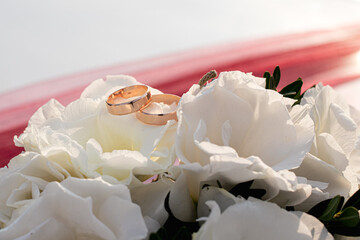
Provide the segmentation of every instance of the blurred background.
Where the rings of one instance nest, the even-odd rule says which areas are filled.
[[[5,92],[37,82],[105,66],[136,61],[206,47],[224,44],[305,32],[315,30],[335,29],[342,26],[360,23],[360,2],[352,0],[274,0],[270,1],[260,0],[195,0],[170,1],[162,0],[143,1],[95,0],[57,0],[53,1],[43,0],[0,0],[0,68],[1,78],[0,92]]]
[[[282,71],[282,85],[295,80],[300,76],[304,79],[304,90],[318,82],[331,85],[338,89],[351,104],[360,108],[360,62],[360,0],[225,0],[221,1],[209,0],[187,0],[177,1],[155,0],[150,1],[88,0],[30,0],[0,0],[0,144],[0,158],[9,159],[22,150],[14,147],[12,139],[23,131],[30,117],[37,109],[51,98],[55,98],[65,105],[79,97],[81,92],[91,81],[109,74],[127,74],[135,76],[139,81],[157,88],[163,91],[180,95],[200,79],[203,74],[213,69],[218,71],[237,70],[252,72],[260,77],[266,71],[271,71],[279,64]]]

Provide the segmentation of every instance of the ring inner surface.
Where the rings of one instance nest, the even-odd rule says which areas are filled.
[[[161,94],[157,95],[152,95],[152,98],[150,102],[147,106],[147,107],[140,110],[143,114],[152,115],[162,116],[176,112],[176,110],[170,112],[158,113],[153,113],[150,111],[148,111],[148,107],[149,108],[151,104],[156,103],[163,103],[167,105],[170,105],[174,103],[178,104],[180,98],[179,97],[175,95],[165,94]]]
[[[147,93],[148,88],[146,86],[142,85],[138,85],[136,86],[132,86],[121,89],[117,91],[110,95],[107,101],[108,105],[120,105],[127,104],[140,99],[146,95]]]

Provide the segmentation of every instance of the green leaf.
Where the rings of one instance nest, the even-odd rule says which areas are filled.
[[[164,227],[162,227],[155,233],[151,233],[150,237],[149,235],[149,240],[167,240],[169,239],[167,231]]]
[[[246,199],[251,196],[252,197],[257,198],[259,199],[266,194],[266,190],[262,189],[250,189],[251,185],[253,184],[254,180],[251,180],[246,182],[240,183],[233,187],[229,192],[235,196],[240,196]]]
[[[255,180],[250,180],[252,181],[243,182],[238,184],[232,188],[229,192],[235,196],[236,196],[236,197],[240,195],[240,196],[244,196],[249,190],[251,186],[254,181]]]
[[[331,200],[325,210],[319,218],[319,220],[324,221],[322,222],[327,222],[333,219],[333,217],[341,208],[344,198],[339,195],[338,195],[331,199]]]
[[[167,236],[171,239],[179,232],[180,228],[185,227],[190,234],[199,230],[200,226],[198,222],[184,222],[176,218],[173,214],[170,208],[169,201],[170,196],[170,192],[169,192],[166,197],[164,203],[164,207],[167,212],[168,212],[169,216],[167,220],[163,226],[167,233]]]
[[[264,88],[269,89],[271,88],[269,88],[270,84],[270,80],[271,74],[269,72],[265,72],[263,76],[266,80],[266,87]]]
[[[336,216],[336,220],[343,225],[347,227],[355,227],[359,224],[360,220],[359,217],[359,213],[357,209],[353,207],[349,207],[347,208],[346,208]]]
[[[269,80],[269,89],[277,91],[276,90],[276,86],[274,85],[276,85],[275,80],[273,76],[271,76]]]
[[[165,240],[158,235],[159,234],[153,233],[149,236],[149,240]]]
[[[264,189],[250,189],[248,195],[247,197],[246,195],[246,199],[251,196],[252,197],[260,199],[266,194],[266,190]]]
[[[162,227],[155,233],[151,233],[149,237],[149,240],[167,240],[169,239],[167,231],[164,227]]]
[[[287,97],[296,100],[293,105],[294,106],[300,103],[300,101],[303,96],[303,94],[301,94],[301,90],[303,83],[302,79],[298,78],[297,80],[291,83],[286,86],[280,91],[278,91],[281,94],[285,97]],[[276,66],[274,70],[272,76],[269,72],[265,72],[263,76],[266,80],[266,84],[265,88],[277,91],[277,89],[278,86],[280,82],[281,74],[280,67]]]
[[[315,87],[316,85],[315,84],[313,85],[302,93],[300,96],[295,98],[296,99],[298,100],[292,105],[294,106],[298,104],[300,104],[301,101],[303,97],[307,90],[308,91],[310,89]]]
[[[289,211],[295,211],[295,210],[294,206],[286,206],[286,210]]]
[[[290,92],[282,94],[284,97],[292,98],[297,95],[297,92]]]
[[[345,236],[349,236],[356,237],[360,236],[360,228],[359,226],[350,228],[351,227],[346,227],[342,225],[335,225],[337,226],[332,226],[328,231],[334,235],[335,234],[337,234]]]
[[[344,203],[345,198],[342,196],[340,196],[340,202],[336,211],[337,212],[339,212],[341,210]]]
[[[303,97],[305,92],[301,94],[297,99],[297,101],[291,106],[294,106],[298,104],[300,104],[301,100]]]
[[[280,81],[280,79],[281,75],[279,66],[275,66],[277,67],[275,68],[273,73],[274,81],[274,88],[276,89]]]
[[[266,80],[266,87],[264,88],[274,90],[276,91],[276,89],[280,81],[281,74],[280,73],[280,69],[277,65],[273,72],[273,74],[272,76],[269,72],[265,72],[263,76]]]
[[[263,78],[268,79],[270,78],[271,74],[269,72],[265,72],[263,76]]]
[[[192,238],[190,233],[186,227],[184,226],[179,229],[179,230],[172,239],[173,240],[191,240]]]
[[[283,95],[286,95],[286,97],[295,99],[299,99],[301,95],[301,90],[303,83],[302,79],[300,78],[297,79],[297,80],[284,87],[279,93]]]
[[[358,209],[360,209],[360,189],[352,195],[347,201],[344,206],[344,208],[346,208],[352,206]]]
[[[157,232],[158,236],[163,240],[165,240],[169,239],[167,231],[164,227],[161,227]]]
[[[310,209],[307,213],[317,218],[319,218],[325,210],[332,199],[328,199],[326,200],[325,200],[317,204]]]

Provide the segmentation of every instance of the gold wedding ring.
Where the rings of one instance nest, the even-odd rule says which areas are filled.
[[[155,102],[158,103],[163,103],[169,105],[170,105],[174,103],[178,104],[180,97],[175,95],[169,94],[160,94],[156,95],[152,95],[151,99],[149,103],[146,107],[142,108],[136,113],[136,117],[141,121],[147,124],[154,125],[164,125],[166,124],[168,120],[178,120],[176,110],[174,111],[162,113],[155,113],[147,112],[146,110],[151,104]]]
[[[147,86],[143,85],[132,85],[134,86],[129,86],[116,91],[109,96],[106,102],[107,104],[107,108],[110,113],[114,115],[123,115],[139,111],[140,109],[148,104],[151,98],[151,94]]]

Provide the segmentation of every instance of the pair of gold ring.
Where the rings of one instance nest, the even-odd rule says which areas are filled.
[[[150,111],[144,111],[153,103],[163,103],[167,105],[178,104],[180,97],[170,94],[164,94],[152,95],[147,86],[143,85],[132,85],[134,86],[129,86],[116,91],[110,95],[106,101],[107,105],[108,112],[114,115],[123,115],[132,113],[136,112],[136,117],[141,121],[147,124],[156,125],[165,125],[168,120],[177,120],[176,110],[169,112],[154,113]]]

